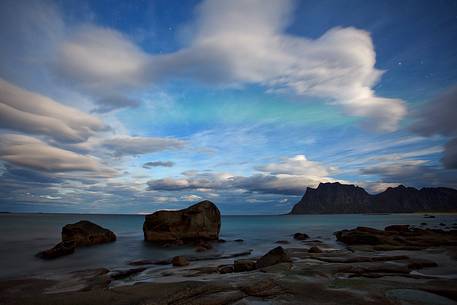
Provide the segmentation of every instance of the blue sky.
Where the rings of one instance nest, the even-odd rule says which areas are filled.
[[[145,213],[161,209],[177,209],[204,199],[213,200],[225,214],[264,214],[287,213],[309,187],[315,187],[321,182],[336,181],[360,185],[371,192],[379,192],[390,186],[402,184],[415,187],[434,186],[457,187],[457,68],[457,1],[276,1],[236,0],[227,1],[2,1],[0,7],[0,86],[0,210],[37,212]]]

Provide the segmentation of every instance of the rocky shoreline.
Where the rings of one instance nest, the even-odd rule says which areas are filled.
[[[305,304],[343,304],[354,305],[361,304],[424,305],[457,304],[457,231],[450,229],[428,229],[419,223],[415,226],[405,225],[391,225],[382,230],[366,227],[359,227],[335,232],[335,238],[342,247],[337,249],[318,236],[308,236],[305,232],[290,233],[289,238],[276,241],[276,246],[262,255],[254,255],[251,249],[229,253],[205,252],[221,243],[239,243],[243,240],[219,240],[220,214],[212,202],[204,202],[183,210],[164,213],[156,213],[145,217],[145,239],[157,241],[168,247],[178,247],[184,243],[192,243],[195,248],[195,255],[176,256],[161,260],[141,259],[128,262],[129,268],[111,270],[103,267],[66,273],[52,277],[47,276],[0,281],[0,305],[41,305],[64,304],[68,305],[111,304],[159,305],[163,304],[212,305]],[[115,241],[114,233],[92,223],[81,222],[63,227],[62,243],[72,242],[79,247]]]
[[[456,304],[457,300],[457,235],[455,231],[431,230],[421,234],[432,234],[437,238],[446,238],[453,242],[438,246],[434,239],[427,238],[431,243],[412,249],[374,249],[372,240],[364,235],[356,244],[350,241],[345,249],[332,249],[324,242],[314,239],[304,239],[302,247],[277,247],[262,257],[251,257],[250,252],[214,257],[204,254],[186,258],[188,264],[182,267],[172,266],[172,259],[165,262],[132,262],[132,269],[112,270],[101,268],[69,273],[58,279],[19,279],[0,282],[0,304],[105,304],[222,304],[244,305],[249,304]],[[358,228],[343,232],[347,235],[363,232],[369,235],[385,234],[399,236],[408,232],[415,241],[414,228],[398,226],[379,230]],[[166,268],[160,272],[149,268],[162,263]],[[375,244],[382,245],[386,240],[380,240]],[[341,232],[336,232],[336,236],[341,238]],[[148,277],[154,280],[148,282]]]

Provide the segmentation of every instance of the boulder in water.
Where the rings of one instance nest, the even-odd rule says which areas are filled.
[[[51,259],[71,254],[75,251],[76,247],[84,246],[88,246],[116,241],[116,235],[111,231],[86,220],[83,220],[76,223],[65,225],[62,229],[62,241],[52,248],[38,253],[37,256],[44,259]]]
[[[158,211],[152,214],[146,216],[143,228],[145,240],[162,243],[176,242],[180,241],[189,242],[194,242],[204,240],[218,240],[221,224],[221,217],[220,212],[214,203],[206,200],[184,209],[177,211]]]
[[[83,220],[76,223],[72,224],[65,225],[62,230],[62,241],[74,241],[76,247],[83,246],[88,246],[105,243],[112,242],[116,240],[116,236],[113,232],[87,220]]]

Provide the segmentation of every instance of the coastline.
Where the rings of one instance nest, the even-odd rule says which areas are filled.
[[[212,254],[196,253],[188,266],[176,267],[156,262],[134,265],[126,269],[108,269],[103,266],[46,277],[20,278],[0,280],[0,304],[10,305],[47,304],[143,304],[179,304],[212,305],[234,304],[238,305],[277,304],[423,304],[431,305],[442,304],[457,304],[457,246],[436,246],[412,250],[374,251],[368,247],[344,245],[337,249],[326,239],[314,237],[300,242],[300,246],[288,244],[281,245],[292,260],[267,267],[245,272],[220,273],[220,266],[232,264],[237,259],[257,260],[261,256],[250,254],[230,257],[230,254],[220,259],[208,259]],[[311,252],[314,246],[319,252]]]

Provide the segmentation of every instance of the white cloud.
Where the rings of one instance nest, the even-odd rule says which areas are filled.
[[[329,172],[322,166],[317,163],[308,160],[302,155],[289,158],[285,158],[280,162],[258,167],[263,173],[255,173],[249,176],[239,176],[228,173],[218,173],[191,171],[187,171],[183,173],[183,177],[175,178],[170,177],[161,179],[154,179],[147,182],[149,190],[171,191],[192,190],[196,190],[200,191],[205,190],[223,190],[235,192],[254,192],[270,194],[301,195],[308,186],[313,187],[317,186],[321,182],[333,182],[338,181],[328,176]],[[304,166],[304,168],[294,169],[293,165]]]
[[[323,177],[329,175],[329,169],[316,162],[308,160],[305,155],[298,155],[288,158],[284,158],[281,162],[277,163],[272,163],[262,166],[257,167],[256,169],[263,172],[268,172],[272,174],[302,175],[305,175],[315,177]]]
[[[193,24],[193,36],[188,46],[175,52],[162,55],[147,55],[121,34],[116,31],[87,25],[62,45],[58,68],[64,76],[79,82],[91,90],[133,87],[173,78],[185,78],[225,86],[242,86],[248,84],[259,84],[272,92],[291,92],[300,96],[316,96],[340,107],[349,114],[366,118],[366,126],[384,131],[392,131],[396,129],[400,120],[406,113],[406,107],[402,100],[376,96],[373,88],[383,72],[375,68],[376,55],[369,32],[353,28],[333,28],[315,40],[286,34],[286,30],[293,7],[292,1],[261,0],[234,0],[230,1],[204,1],[198,8],[198,17]]]
[[[5,128],[28,133],[45,135],[59,141],[70,142],[82,142],[86,140],[96,132],[105,129],[102,121],[96,117],[90,115],[68,106],[66,106],[40,94],[28,91],[18,87],[0,78],[0,128]]]
[[[185,201],[197,201],[202,200],[202,197],[201,197],[197,195],[192,194],[188,195],[185,195],[181,196],[181,199]]]

